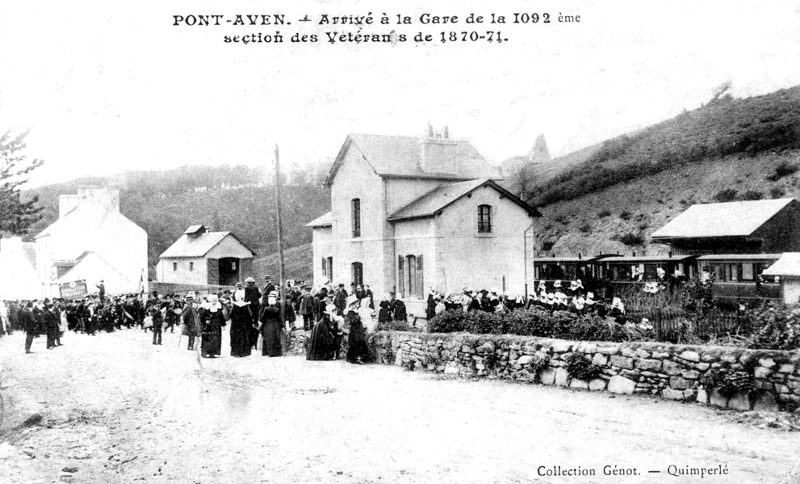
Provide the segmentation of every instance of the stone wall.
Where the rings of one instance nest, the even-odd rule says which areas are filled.
[[[673,400],[696,401],[729,409],[767,411],[792,410],[800,404],[800,352],[748,350],[731,347],[676,345],[665,343],[643,343],[581,342],[507,335],[435,334],[427,333],[380,332],[370,335],[370,346],[378,363],[400,365],[413,370],[421,370],[474,378],[501,379],[623,394],[647,394]],[[709,383],[712,375],[721,372],[733,373],[749,382],[751,391],[725,396]],[[572,378],[567,369],[568,359],[574,352],[598,367],[599,375],[589,381]]]

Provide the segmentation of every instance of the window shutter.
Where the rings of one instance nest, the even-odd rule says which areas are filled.
[[[398,277],[399,281],[397,292],[399,293],[399,297],[404,297],[405,280],[404,261],[403,256],[398,256]]]
[[[421,300],[424,296],[424,290],[423,267],[423,255],[421,254],[417,256],[416,281],[417,295]]]

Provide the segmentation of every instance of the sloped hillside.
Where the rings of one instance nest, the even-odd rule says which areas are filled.
[[[663,254],[669,250],[665,245],[650,245],[650,234],[692,204],[740,200],[794,197],[800,199],[800,148],[759,154],[756,158],[745,155],[730,156],[687,165],[636,179],[578,197],[553,203],[540,209],[544,215],[537,225],[537,255],[595,255],[600,253],[643,254]]]
[[[32,237],[58,218],[58,195],[73,193],[81,186],[107,186],[120,188],[120,208],[122,213],[147,231],[148,235],[149,262],[152,268],[158,260],[158,256],[176,240],[188,226],[196,224],[208,225],[214,230],[232,231],[261,257],[277,251],[277,234],[275,208],[275,186],[262,182],[266,177],[263,171],[245,167],[244,166],[194,166],[156,172],[128,172],[109,178],[88,178],[37,188],[45,217],[28,232]],[[311,242],[311,230],[303,225],[329,210],[330,200],[328,189],[323,186],[320,173],[291,173],[284,187],[283,196],[284,241],[287,249]]]
[[[301,245],[284,250],[284,257],[285,275],[287,279],[293,279],[296,281],[305,281],[309,283],[313,280],[313,270],[311,264],[313,258],[312,247],[311,243]],[[275,252],[263,257],[257,258],[254,262],[252,271],[260,276],[271,275],[276,282],[277,281],[279,272],[279,254]]]
[[[800,86],[757,97],[738,99],[722,96],[700,108],[632,134],[619,137],[564,157],[573,162],[551,167],[530,185],[525,198],[539,206],[544,215],[538,224],[536,249],[539,255],[595,255],[600,253],[647,254],[665,253],[669,248],[661,245],[650,245],[650,234],[692,204],[769,198],[800,197]]]
[[[688,112],[631,135],[625,135],[605,142],[583,162],[566,169],[561,165],[562,172],[554,177],[535,181],[526,194],[528,200],[540,205],[549,205],[557,202],[574,199],[618,185],[670,170],[678,170],[685,166],[731,156],[756,158],[763,154],[778,150],[800,148],[800,86],[766,95],[744,99],[735,99],[723,96],[694,111]]]

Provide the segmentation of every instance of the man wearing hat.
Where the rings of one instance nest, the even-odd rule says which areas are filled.
[[[264,280],[265,278],[265,284],[263,293],[265,296],[276,290],[276,286],[272,283],[271,279],[271,275],[265,275]]]
[[[57,324],[59,324],[58,317],[53,311],[53,305],[49,299],[45,299],[43,305],[42,315],[46,330],[47,340],[47,349],[52,349],[57,346],[56,341],[59,329]]]
[[[310,291],[310,287],[304,285],[303,291],[300,297],[299,312],[303,318],[303,329],[306,331],[312,330],[314,325],[313,317],[314,313],[315,298]]]
[[[183,323],[182,334],[188,336],[188,350],[194,350],[195,339],[199,333],[199,316],[195,302],[194,293],[189,292],[185,297],[185,303],[183,311],[181,315]]]

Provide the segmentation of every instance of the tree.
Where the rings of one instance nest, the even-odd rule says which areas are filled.
[[[39,159],[29,160],[24,153],[25,145],[24,140],[30,130],[14,136],[9,128],[0,138],[0,233],[6,233],[21,235],[26,233],[30,226],[42,218],[42,207],[38,207],[39,197],[35,196],[26,202],[22,201],[19,189],[27,180],[27,175],[36,168],[42,165],[43,161]]]

